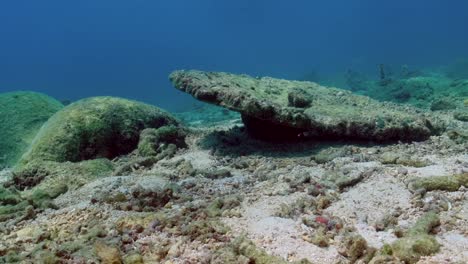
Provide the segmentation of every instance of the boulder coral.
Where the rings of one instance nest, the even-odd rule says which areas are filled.
[[[57,163],[65,164],[64,162],[78,163],[84,161],[103,158],[110,159],[129,153],[137,148],[140,136],[140,132],[147,128],[160,128],[166,126],[178,126],[179,122],[168,113],[154,106],[130,100],[111,97],[94,97],[78,101],[67,106],[50,118],[42,127],[33,141],[29,149],[18,163],[14,171],[17,180],[21,179],[40,178],[46,176],[41,171],[49,172],[54,171]]]
[[[137,147],[140,132],[146,128],[157,128],[168,125],[178,125],[178,121],[168,113],[150,105],[125,99],[109,97],[94,97],[81,100],[69,105],[54,115],[43,126],[34,140],[31,147],[20,162],[24,164],[33,160],[44,160],[60,162],[70,161],[75,162],[98,158],[114,158],[132,151]]]

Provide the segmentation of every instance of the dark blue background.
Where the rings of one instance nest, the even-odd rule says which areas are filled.
[[[52,0],[12,0],[0,2],[0,92],[23,89],[45,92],[60,99],[75,99],[95,95],[114,95],[137,99],[156,104],[168,109],[178,109],[191,103],[188,98],[173,89],[166,78],[173,69],[192,68],[294,78],[313,70],[321,72],[340,72],[350,67],[373,70],[378,63],[421,65],[441,65],[468,54],[468,1],[460,0],[340,0],[231,0],[82,0],[78,1]]]

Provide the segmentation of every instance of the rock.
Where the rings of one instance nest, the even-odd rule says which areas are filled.
[[[347,147],[335,148],[331,147],[333,148],[326,148],[320,151],[312,157],[317,163],[322,164],[326,163],[335,159],[336,158],[343,157],[347,155],[351,154],[351,149]]]
[[[14,172],[13,175],[12,181],[16,188],[22,190],[26,188],[33,187],[40,183],[47,178],[49,181],[44,185],[49,185],[64,182],[70,187],[78,187],[88,182],[87,179],[92,180],[104,176],[110,175],[114,169],[114,166],[112,162],[106,159],[95,159],[78,162],[65,162],[61,163],[52,161],[34,161],[27,164]],[[43,186],[47,189],[48,189],[48,186]]]
[[[226,73],[191,71],[175,71],[170,75],[170,79],[176,88],[189,94],[202,101],[221,106],[241,113],[243,122],[250,133],[258,138],[280,140],[310,137],[361,139],[381,141],[402,140],[425,140],[431,135],[440,133],[444,128],[443,122],[430,117],[422,111],[389,103],[381,103],[364,96],[355,95],[348,91],[320,86],[316,83],[284,80],[266,77],[262,78],[255,78],[245,75],[237,75]]]
[[[180,128],[176,126],[165,126],[158,128],[149,128],[145,129],[141,132],[140,139],[138,145],[138,151],[141,156],[155,156],[160,153],[163,152],[168,145],[173,144],[178,148],[184,148],[187,146],[185,140],[186,133]]]
[[[37,209],[54,208],[55,206],[52,202],[52,200],[67,191],[67,187],[64,182],[53,186],[50,186],[46,189],[39,189],[25,193],[21,193],[12,188],[8,189],[0,186],[0,223],[10,219],[19,218],[24,219],[29,218],[35,215],[35,210]]]
[[[462,186],[468,186],[468,173],[464,173],[464,174],[444,176],[435,176],[419,178],[414,179],[410,184],[410,187],[414,190],[423,189],[427,191],[441,190],[448,191],[456,191]]]
[[[393,255],[405,263],[415,263],[419,261],[420,257],[430,255],[438,252],[440,245],[435,238],[435,237],[429,234],[432,229],[441,223],[437,214],[433,212],[429,212],[422,216],[408,232],[401,238],[394,242],[389,250]]]
[[[144,264],[144,262],[143,258],[140,254],[136,253],[129,255],[125,257],[123,262],[126,264]]]
[[[25,153],[14,170],[15,180],[22,181],[26,180],[32,184],[15,184],[21,188],[35,185],[46,177],[65,173],[69,171],[76,171],[76,177],[83,175],[101,175],[102,171],[110,174],[109,169],[111,168],[103,158],[112,159],[118,156],[126,154],[136,149],[140,138],[140,132],[146,128],[160,128],[166,126],[178,126],[178,121],[169,114],[153,106],[138,102],[119,98],[107,97],[95,97],[78,101],[65,107],[50,118],[43,126],[37,135],[27,153]],[[102,162],[91,162],[91,160],[101,160]]]
[[[10,167],[15,165],[29,146],[42,125],[55,113],[64,107],[60,102],[43,94],[32,92],[10,92],[0,94],[0,134],[2,135],[0,138],[0,168],[4,166]]]
[[[460,121],[467,122],[468,122],[468,111],[458,111],[453,114],[454,118]]]
[[[199,173],[203,175],[205,177],[211,179],[216,179],[227,178],[232,176],[231,171],[227,170],[229,169],[222,168],[220,169],[215,169],[199,170]]]
[[[16,234],[17,236],[16,241],[21,242],[33,241],[37,236],[38,238],[43,231],[40,228],[26,227],[17,231]]]
[[[384,164],[388,165],[391,164],[396,164],[411,167],[417,167],[417,168],[429,166],[430,164],[428,161],[417,159],[410,157],[407,155],[403,155],[396,152],[384,152],[380,157],[380,161]]]
[[[468,82],[461,79],[455,79],[437,74],[424,73],[413,76],[403,75],[393,79],[384,86],[381,85],[379,81],[371,82],[366,83],[364,94],[380,101],[389,101],[408,104],[426,109],[432,108],[434,110],[443,110],[452,109],[463,104],[463,100],[466,96],[468,91]]]
[[[107,158],[111,159],[120,155],[126,154],[136,149],[141,131],[146,128],[158,128],[168,125],[178,125],[178,121],[169,114],[153,106],[138,102],[119,98],[107,97],[94,97],[81,100],[69,105],[57,113],[43,126],[29,150],[21,160],[22,165],[33,160],[41,160],[61,162],[69,161],[74,162],[99,158]]]
[[[358,259],[364,256],[369,249],[367,243],[367,242],[361,235],[346,234],[340,244],[339,253],[346,257],[348,257],[351,261],[351,263],[355,263]]]
[[[122,258],[119,249],[116,247],[108,246],[101,242],[100,242],[95,245],[95,250],[101,261],[101,263],[112,264],[122,264]]]
[[[451,100],[447,98],[439,98],[441,99],[437,99],[432,102],[430,108],[432,111],[451,110],[456,108],[456,104]]]

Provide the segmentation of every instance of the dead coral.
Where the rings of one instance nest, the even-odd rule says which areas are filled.
[[[362,236],[349,233],[350,234],[345,234],[344,238],[341,241],[339,252],[342,255],[350,259],[351,263],[355,263],[358,259],[365,258],[369,258],[369,256],[365,256],[369,254],[371,259],[375,251],[373,248],[369,248],[366,240]],[[365,263],[367,262],[369,261],[365,261]]]
[[[33,187],[37,185],[47,178],[49,184],[58,181],[63,182],[67,182],[67,186],[75,188],[81,186],[89,181],[103,176],[107,176],[111,174],[114,167],[113,163],[106,159],[94,159],[75,163],[71,162],[65,162],[61,163],[52,161],[33,161],[22,167],[21,171],[14,171],[11,185],[12,184],[17,188],[21,190]],[[43,185],[48,185],[47,183]]]
[[[48,208],[56,208],[52,201],[55,198],[64,193],[68,190],[67,185],[62,183],[52,186],[46,190],[42,189],[38,189],[32,192],[27,193],[25,192],[20,192],[12,187],[8,189],[0,186],[0,222],[6,221],[12,219],[22,220],[33,217],[38,211]]]
[[[434,212],[429,212],[424,215],[405,233],[403,237],[399,239],[390,245],[385,245],[379,252],[377,256],[392,256],[406,263],[415,263],[419,261],[420,257],[430,255],[438,252],[440,245],[436,240],[435,237],[429,234],[433,228],[439,225],[440,221],[438,215]]]
[[[160,153],[164,152],[169,146],[171,144],[175,145],[178,148],[183,148],[187,147],[185,140],[186,132],[182,128],[175,126],[170,125],[158,128],[148,128],[143,130],[140,135],[140,139],[138,145],[138,151],[139,155],[146,157],[152,156],[156,156]]]
[[[177,199],[178,196],[175,193],[179,187],[172,184],[170,184],[160,188],[146,189],[140,186],[135,187],[128,193],[121,192],[107,193],[100,194],[92,199],[92,202],[104,202],[113,205],[116,209],[126,211],[135,211],[142,212],[153,211],[162,207],[172,200]]]
[[[403,156],[400,154],[392,152],[386,152],[381,155],[380,160],[383,164],[394,164],[406,166],[419,168],[420,167],[425,167],[430,165],[430,163],[424,160],[417,159],[404,155]]]
[[[213,255],[210,263],[223,264],[251,263],[262,264],[284,264],[289,263],[281,258],[276,256],[269,255],[263,250],[255,246],[255,244],[242,236],[237,238],[226,246],[223,247],[217,250]],[[300,264],[306,264],[311,262],[305,259],[298,262],[293,263]]]
[[[456,191],[462,186],[468,186],[468,172],[463,174],[446,176],[435,176],[424,178],[420,178],[416,179],[410,183],[410,187],[415,190],[422,189],[429,191],[439,190],[450,191]]]

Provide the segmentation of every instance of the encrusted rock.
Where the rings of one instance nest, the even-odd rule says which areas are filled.
[[[28,186],[34,186],[47,176],[56,175],[57,169],[58,165],[66,171],[73,167],[78,167],[84,172],[76,175],[87,174],[87,167],[76,165],[80,162],[102,158],[111,159],[129,153],[137,148],[141,131],[147,128],[159,128],[168,126],[177,131],[178,121],[168,113],[154,106],[125,99],[110,97],[94,97],[81,100],[67,106],[55,114],[46,122],[38,133],[30,147],[18,163],[14,171],[15,179],[35,179],[34,183]],[[94,165],[90,169],[94,170]]]
[[[44,125],[35,139],[29,151],[20,162],[24,163],[33,160],[44,160],[62,162],[69,161],[74,162],[98,158],[113,158],[119,155],[126,154],[137,148],[140,132],[146,128],[157,128],[168,125],[177,125],[178,123],[170,114],[150,105],[125,99],[109,97],[94,97],[81,100],[66,107],[57,113]]]
[[[382,141],[401,140],[424,140],[444,129],[444,124],[420,110],[388,103],[381,103],[364,96],[356,95],[344,90],[326,87],[310,82],[291,81],[267,77],[255,78],[245,75],[239,75],[217,72],[187,71],[175,71],[170,75],[170,79],[176,88],[189,94],[202,101],[222,106],[241,113],[243,121],[248,131],[255,136],[264,139],[296,139],[300,137],[350,138]]]

